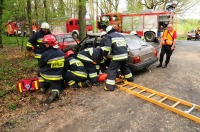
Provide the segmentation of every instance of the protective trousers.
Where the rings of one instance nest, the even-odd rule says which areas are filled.
[[[87,71],[89,76],[89,80],[93,83],[96,83],[97,81],[98,75],[97,74],[96,65],[90,62],[83,62],[85,67]]]
[[[67,82],[69,86],[75,85],[74,84],[79,82],[84,81],[87,79],[79,76],[74,75],[71,71],[67,70],[69,71],[64,72],[63,77],[66,82],[66,84]]]
[[[60,93],[61,91],[62,93],[64,86],[63,80],[47,80],[43,78],[39,75],[38,77],[39,77],[40,88],[48,89],[48,88],[52,87],[52,92],[57,92],[58,96]]]
[[[108,68],[107,72],[108,76],[106,82],[106,88],[111,91],[113,91],[115,88],[115,81],[119,68],[121,71],[122,75],[124,75],[126,80],[129,81],[133,82],[131,81],[133,81],[133,77],[131,72],[127,64],[126,60],[122,61],[111,61],[111,62]]]
[[[159,59],[161,65],[163,61],[163,58],[166,52],[166,56],[165,65],[167,65],[168,64],[170,60],[170,56],[172,55],[173,50],[171,50],[172,45],[162,45],[162,47],[160,55],[160,61]]]

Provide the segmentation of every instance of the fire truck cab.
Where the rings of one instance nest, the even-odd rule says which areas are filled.
[[[6,25],[6,31],[5,32],[7,36],[12,36],[12,35],[16,36],[17,35],[21,35],[22,33],[20,23],[14,22],[8,22]]]
[[[72,34],[76,39],[79,35],[79,22],[78,18],[72,18],[66,21],[66,32],[68,33],[72,33]],[[93,30],[91,21],[88,19],[86,19],[86,31],[87,33],[91,33],[92,31]]]
[[[101,30],[105,30],[105,29],[108,25],[112,25],[118,32],[125,33],[129,33],[132,31],[136,31],[139,36],[143,36],[144,37],[146,41],[151,42],[156,41],[158,37],[160,37],[162,33],[169,23],[173,23],[173,12],[168,12],[164,11],[166,12],[149,12],[137,14],[127,13],[111,13],[103,14],[99,17],[97,19],[97,28]]]

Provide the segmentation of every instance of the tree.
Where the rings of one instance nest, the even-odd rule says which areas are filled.
[[[3,0],[0,0],[0,48],[3,48],[2,37],[2,28],[3,30],[2,26],[2,22],[3,8]]]
[[[79,39],[82,40],[86,35],[86,29],[85,31],[86,27],[86,23],[85,19],[86,13],[86,0],[79,0],[78,6],[79,12],[78,10],[79,22],[79,28],[80,32],[79,30],[80,35],[79,33]]]

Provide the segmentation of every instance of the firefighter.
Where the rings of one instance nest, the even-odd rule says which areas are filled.
[[[103,55],[106,56],[110,52],[112,56],[112,60],[108,68],[107,72],[108,76],[106,81],[106,85],[104,88],[104,90],[109,91],[114,91],[115,87],[115,81],[117,74],[117,73],[120,68],[122,75],[124,75],[126,80],[129,81],[133,81],[133,77],[131,72],[129,68],[128,67],[127,63],[128,55],[128,47],[125,38],[120,34],[114,31],[116,30],[111,26],[108,26],[106,29],[107,34],[108,34],[106,38],[106,43],[105,43]]]
[[[52,88],[51,95],[43,102],[46,103],[50,103],[55,99],[59,97],[60,93],[63,89],[64,84],[62,79],[62,75],[64,64],[64,53],[62,50],[58,49],[59,47],[55,38],[53,35],[45,35],[42,40],[47,49],[43,54],[40,60],[39,61],[39,69],[40,67],[39,76],[38,74],[39,78],[40,86],[42,90],[42,91],[44,94],[49,87],[45,84],[47,84],[47,82],[51,82],[51,86]]]
[[[78,53],[77,58],[79,58],[83,63],[86,69],[88,74],[89,74],[89,78],[92,84],[92,85],[96,86],[100,86],[99,85],[97,78],[98,78],[98,73],[100,68],[99,66],[103,59],[102,56],[102,52],[101,48],[87,48],[83,50]]]
[[[100,65],[101,72],[104,73],[107,69],[111,61],[111,56],[107,55],[108,56],[104,57],[104,59],[102,63]],[[102,48],[103,50],[104,44],[107,42],[105,42],[107,34],[106,31],[102,31],[100,35],[101,39],[101,40],[97,48]]]
[[[168,29],[164,30],[160,43],[159,47],[161,48],[160,59],[159,58],[159,63],[156,67],[168,68],[167,67],[167,66],[170,60],[170,58],[174,49],[175,49],[175,45],[177,36],[176,32],[173,28],[173,25],[172,24],[168,24],[167,28]],[[162,66],[163,58],[166,53],[166,57],[165,64],[166,65]]]
[[[66,52],[65,57],[66,59],[64,64],[63,77],[65,81],[69,86],[73,88],[90,87],[91,85],[90,81],[86,79],[88,75],[83,63],[78,59],[77,58],[75,53],[71,50],[70,50]]]
[[[29,51],[33,50],[35,54],[35,58],[39,60],[41,57],[44,51],[47,50],[47,49],[42,41],[42,40],[45,34],[46,35],[51,34],[50,30],[49,29],[50,27],[48,23],[45,22],[41,24],[41,30],[33,34],[30,38],[27,43],[26,49]]]

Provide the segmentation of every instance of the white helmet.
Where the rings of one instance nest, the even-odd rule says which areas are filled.
[[[50,27],[48,23],[44,22],[41,24],[41,29],[49,29]]]
[[[100,37],[101,37],[107,34],[105,31],[102,31],[100,35]]]
[[[131,35],[137,35],[137,32],[133,30],[133,31],[130,32]]]
[[[106,30],[107,33],[114,29],[113,26],[111,26],[111,25],[107,27]]]

